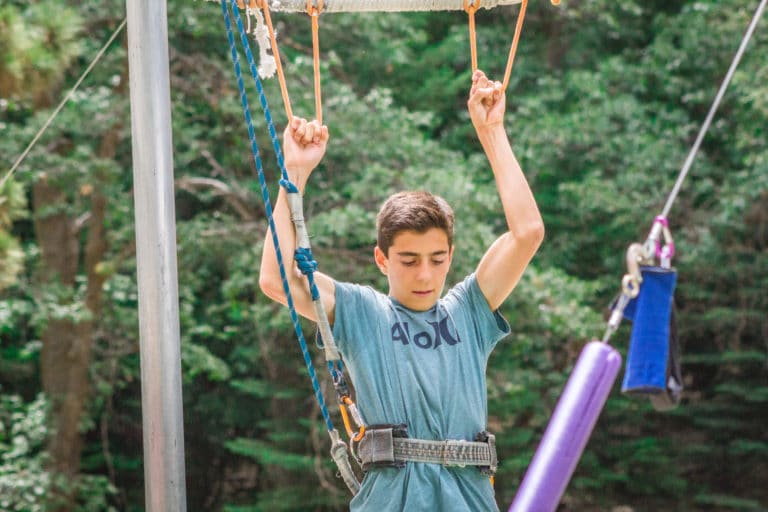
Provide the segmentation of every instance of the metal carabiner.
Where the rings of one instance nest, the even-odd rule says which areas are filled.
[[[622,292],[631,299],[638,296],[642,280],[642,276],[640,270],[640,264],[646,260],[646,253],[643,245],[637,243],[633,243],[627,248],[626,258],[627,272],[622,279]]]
[[[645,252],[648,257],[655,256],[659,261],[659,265],[664,268],[670,268],[671,264],[671,260],[675,252],[675,248],[668,221],[664,216],[659,215],[655,218],[654,223],[647,239],[644,245]],[[662,235],[664,240],[664,245],[662,246],[661,241]]]

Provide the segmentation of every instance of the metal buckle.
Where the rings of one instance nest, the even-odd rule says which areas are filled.
[[[487,443],[489,448],[490,464],[489,466],[478,466],[483,475],[491,477],[495,475],[498,467],[498,460],[495,442],[495,435],[487,431],[480,431],[475,437],[475,441],[480,442]]]
[[[401,468],[405,466],[405,462],[401,461],[396,461],[394,457],[394,445],[393,438],[408,438],[407,429],[405,424],[381,424],[368,426],[366,431],[359,443],[356,450],[363,470],[367,471],[372,468],[379,468],[392,467]]]

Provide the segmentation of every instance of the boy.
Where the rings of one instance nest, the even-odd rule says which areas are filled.
[[[453,212],[444,200],[425,192],[402,192],[387,199],[377,218],[377,245],[373,252],[376,265],[388,278],[389,292],[386,296],[368,287],[339,282],[316,271],[315,278],[335,339],[355,387],[357,402],[369,431],[359,447],[368,468],[360,490],[350,503],[352,511],[498,511],[489,477],[475,466],[489,463],[474,461],[462,466],[455,445],[440,457],[411,455],[429,453],[427,447],[442,446],[445,440],[467,442],[458,446],[474,447],[487,440],[486,363],[495,343],[509,332],[509,325],[496,310],[512,291],[543,239],[544,227],[534,197],[517,162],[503,126],[505,99],[500,83],[490,81],[480,70],[473,74],[467,109],[493,171],[508,229],[487,250],[474,273],[441,297],[453,254]],[[310,175],[325,153],[329,130],[317,122],[294,118],[284,134],[285,164],[292,181],[302,192]],[[264,293],[277,302],[286,303],[271,236],[268,232],[263,254],[259,284]],[[273,213],[284,261],[293,262],[296,237],[282,188]],[[306,280],[298,271],[288,275],[296,311],[310,320],[317,320]],[[395,457],[391,454],[394,437],[402,445],[408,454]],[[389,463],[379,464],[379,448],[389,446]],[[495,447],[483,451],[495,462]]]

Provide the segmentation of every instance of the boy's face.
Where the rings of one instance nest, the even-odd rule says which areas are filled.
[[[447,234],[441,229],[433,228],[424,233],[418,233],[414,231],[404,231],[396,235],[387,256],[376,246],[374,253],[376,262],[382,272],[388,277],[389,287],[389,295],[409,309],[423,311],[430,309],[440,298],[451,262],[453,247],[449,247]]]

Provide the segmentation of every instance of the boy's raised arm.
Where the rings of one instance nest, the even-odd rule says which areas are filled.
[[[315,121],[308,122],[301,118],[294,117],[284,132],[283,143],[285,166],[291,181],[302,195],[310,175],[325,154],[328,138],[328,128]],[[294,305],[298,313],[309,320],[317,321],[307,279],[296,267],[294,255],[297,243],[295,231],[288,203],[287,192],[281,187],[274,208],[273,217],[283,260]],[[259,279],[259,287],[270,298],[285,305],[287,301],[277,260],[271,229],[268,229],[263,250]],[[315,272],[314,275],[326,313],[332,325],[335,306],[335,286],[333,280],[320,272]]]
[[[505,96],[500,83],[489,80],[482,71],[477,70],[473,75],[468,107],[473,124],[493,171],[504,213],[508,230],[493,243],[481,260],[477,269],[478,284],[492,310],[497,310],[519,281],[525,269],[540,245],[544,236],[544,225],[532,192],[513,152],[503,125],[505,106]]]

